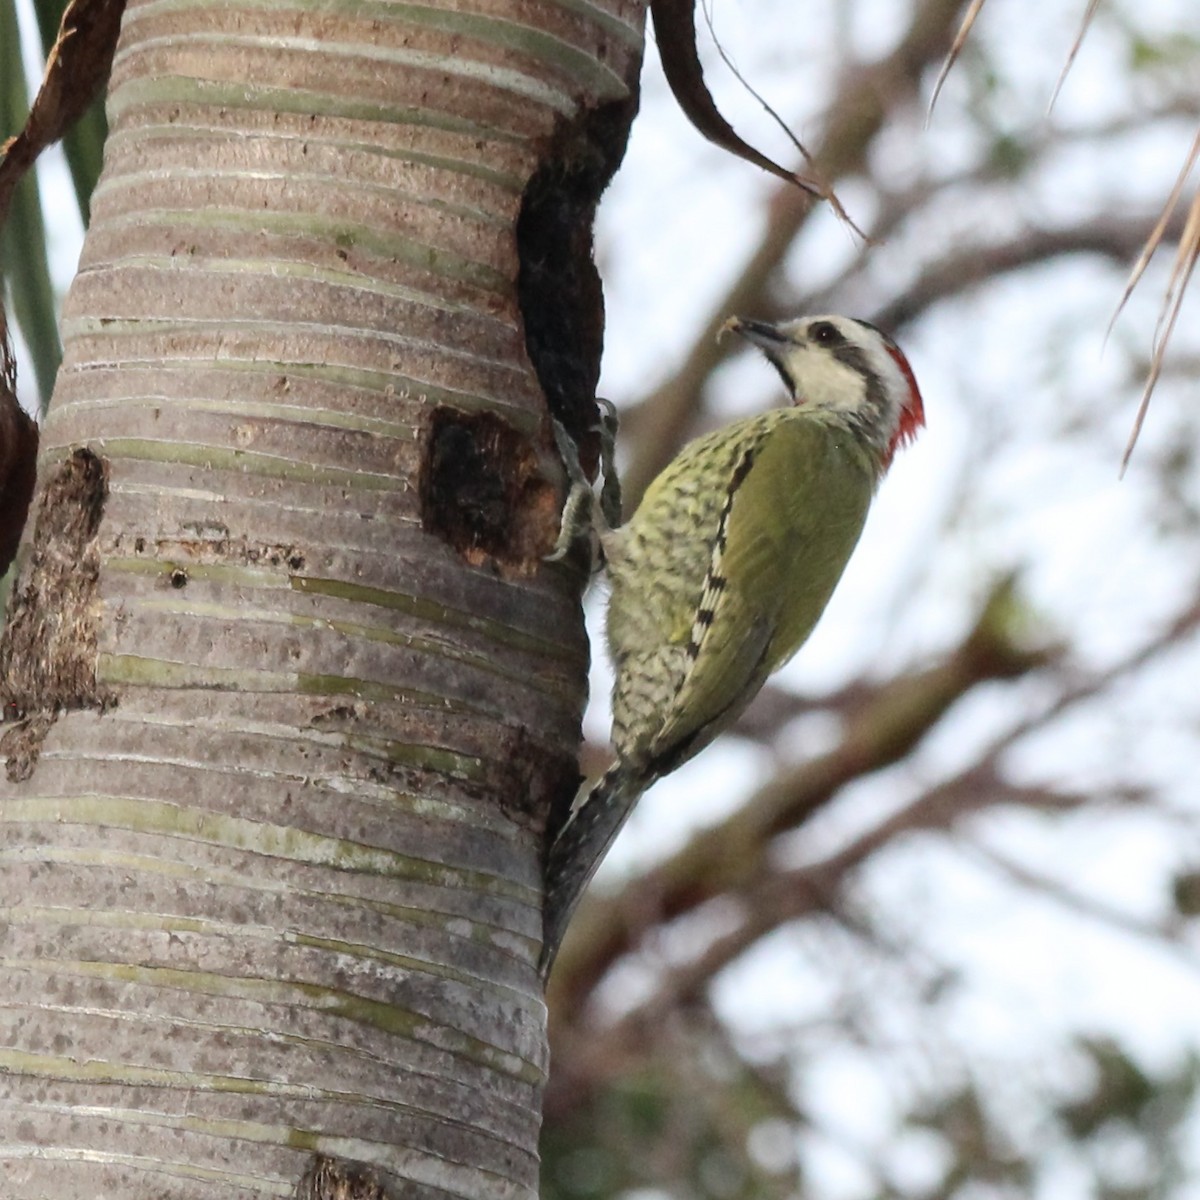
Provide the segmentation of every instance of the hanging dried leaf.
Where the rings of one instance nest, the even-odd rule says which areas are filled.
[[[697,48],[694,16],[695,0],[649,0],[657,42],[665,76],[679,105],[694,127],[710,141],[722,148],[817,197],[826,194],[820,186],[779,164],[746,143],[733,129],[718,110],[705,82]]]
[[[707,0],[703,0],[703,9],[706,23],[722,61],[742,86],[760,105],[791,142],[806,164],[813,178],[804,184],[816,189],[817,193],[829,203],[838,218],[865,242],[870,244],[871,240],[851,218],[830,183],[821,177],[810,153],[793,132],[790,127],[775,110],[746,79],[726,52],[713,27],[711,9]]]

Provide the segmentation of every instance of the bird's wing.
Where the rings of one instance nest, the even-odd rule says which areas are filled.
[[[620,758],[648,762],[665,743],[660,735],[693,662],[691,638],[713,563],[713,543],[727,508],[731,482],[748,449],[760,443],[759,428],[779,413],[748,420],[730,437],[721,431],[693,441],[651,485],[631,520],[604,540],[611,589],[607,615],[608,646],[616,672],[613,696],[613,742]]]
[[[748,449],[729,491],[688,645],[690,664],[655,740],[656,757],[676,765],[700,750],[748,705],[769,674],[800,648],[823,611],[861,531],[872,489],[871,478],[846,434],[793,409],[789,419],[772,427],[755,447]]]

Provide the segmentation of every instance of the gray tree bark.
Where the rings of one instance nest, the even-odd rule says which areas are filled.
[[[643,0],[462,0],[461,4],[218,5],[152,0],[128,6],[109,91],[110,138],[83,256],[64,314],[65,359],[41,443],[40,480],[0,654],[0,694],[9,723],[0,742],[0,1159],[5,1197],[243,1197],[374,1193],[495,1199],[535,1194],[546,1015],[535,968],[540,942],[540,842],[550,804],[572,794],[587,653],[578,604],[581,572],[547,564],[563,488],[546,407],[578,432],[586,422],[598,368],[603,313],[590,253],[591,211],[624,150],[642,49]]]

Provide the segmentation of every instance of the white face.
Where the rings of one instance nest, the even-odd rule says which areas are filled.
[[[920,402],[911,375],[902,368],[903,356],[883,333],[866,323],[837,314],[807,317],[773,326],[734,318],[730,326],[761,349],[783,377],[795,403],[806,408],[847,413],[863,435],[889,457],[901,427],[921,423]]]
[[[860,412],[868,401],[868,393],[874,380],[878,380],[882,393],[892,402],[887,405],[893,422],[898,418],[898,408],[909,391],[908,384],[886,347],[883,337],[878,331],[851,318],[835,315],[808,317],[778,325],[778,331],[785,336],[772,356],[790,382],[793,395],[797,402],[832,411]]]

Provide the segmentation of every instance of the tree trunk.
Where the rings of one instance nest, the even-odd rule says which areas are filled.
[[[621,153],[635,106],[643,0],[464,0],[456,5],[216,6],[183,0],[130,4],[109,87],[110,140],[78,277],[65,304],[65,359],[42,440],[39,486],[0,656],[6,778],[0,780],[4,923],[0,937],[0,1117],[4,1197],[236,1197],[351,1193],[502,1198],[535,1193],[541,1090],[547,1066],[544,1008],[535,970],[540,941],[540,841],[549,805],[572,793],[587,654],[578,601],[581,572],[541,562],[553,542],[563,487],[546,406],[577,432],[586,422],[597,374],[603,313],[590,253],[591,212]]]

